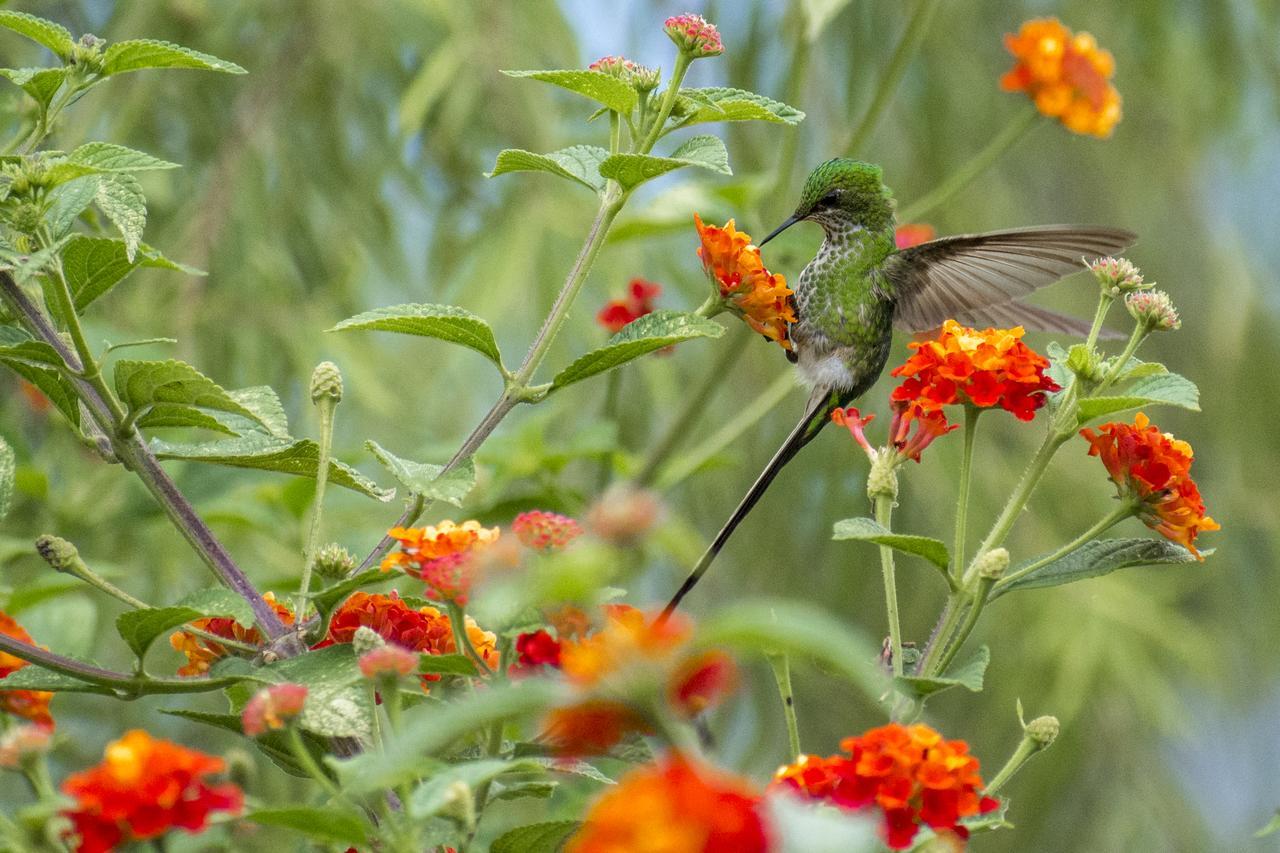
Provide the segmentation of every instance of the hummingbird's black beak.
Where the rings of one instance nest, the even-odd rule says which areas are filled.
[[[791,226],[801,220],[800,216],[792,215],[785,220],[782,224],[757,244],[762,246]]]

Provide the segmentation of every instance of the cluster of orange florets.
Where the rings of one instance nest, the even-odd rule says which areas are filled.
[[[1139,517],[1150,527],[1171,540],[1182,544],[1200,558],[1194,543],[1200,532],[1217,530],[1221,527],[1207,514],[1198,487],[1189,474],[1194,452],[1189,444],[1159,431],[1143,413],[1137,413],[1134,424],[1108,423],[1100,427],[1100,434],[1089,428],[1080,431],[1090,444],[1089,455],[1100,457],[1122,497],[1134,497],[1140,502]]]
[[[178,631],[170,635],[170,645],[186,657],[187,663],[176,671],[180,675],[191,676],[205,674],[213,662],[228,655],[229,649],[213,640],[183,631]],[[262,643],[263,637],[256,627],[244,627],[230,617],[208,617],[193,621],[190,626],[205,633],[256,646]],[[291,625],[294,621],[294,614],[288,606],[276,600],[273,593],[268,592],[262,597],[273,609],[284,625]]]
[[[43,727],[53,728],[54,722],[49,710],[49,705],[52,694],[44,691],[22,690],[3,690],[3,679],[20,669],[29,666],[29,662],[0,650],[0,713],[7,713],[26,719]],[[0,633],[21,642],[34,645],[34,641],[28,632],[10,616],[0,610]]]
[[[425,582],[428,597],[440,601],[466,603],[474,578],[470,563],[475,553],[493,544],[499,537],[499,527],[485,529],[478,521],[470,520],[457,524],[451,520],[446,520],[419,529],[398,527],[389,530],[388,535],[399,542],[401,550],[388,555],[380,564],[383,571],[398,569]]]
[[[773,786],[851,809],[876,808],[882,812],[884,838],[891,849],[908,849],[922,824],[940,833],[951,832],[965,839],[968,834],[959,819],[996,810],[998,801],[980,795],[984,785],[979,773],[979,761],[969,754],[965,741],[945,740],[938,732],[923,723],[909,726],[892,723],[846,739],[840,745],[849,754],[826,757],[807,755],[777,770]]]
[[[1111,53],[1099,48],[1094,37],[1086,32],[1074,34],[1056,18],[1026,21],[1018,33],[1005,35],[1005,46],[1017,61],[1014,67],[1001,78],[1000,85],[1005,91],[1025,91],[1033,100],[1038,111],[1047,116],[1059,119],[1066,128],[1077,133],[1107,138],[1121,118],[1121,97],[1110,81],[1116,67]]]
[[[736,230],[734,220],[729,220],[723,228],[704,224],[696,213],[695,222],[701,241],[698,253],[707,272],[717,286],[720,296],[728,300],[733,309],[740,313],[753,329],[788,350],[793,349],[788,333],[789,325],[796,322],[793,294],[782,275],[770,273],[763,265],[759,248],[752,244],[750,235]]]

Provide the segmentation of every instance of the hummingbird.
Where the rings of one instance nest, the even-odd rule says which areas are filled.
[[[930,332],[951,318],[965,326],[1023,327],[1086,337],[1090,323],[1018,301],[1023,297],[1080,269],[1082,260],[1116,254],[1133,243],[1137,235],[1127,230],[1100,226],[1050,225],[940,238],[900,250],[895,245],[895,202],[878,166],[849,158],[835,158],[818,165],[807,177],[796,211],[759,243],[763,245],[799,221],[820,224],[826,236],[815,257],[803,268],[793,294],[796,320],[788,329],[793,348],[787,355],[812,391],[799,422],[762,471],[662,613],[664,620],[678,607],[782,469],[824,428],[834,410],[847,406],[872,387],[885,368],[895,328],[910,333]]]

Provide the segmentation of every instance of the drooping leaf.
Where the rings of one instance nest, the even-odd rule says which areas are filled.
[[[155,361],[121,360],[116,363],[113,376],[116,392],[131,413],[144,411],[157,404],[167,404],[171,407],[184,406],[228,412],[250,418],[254,417],[254,412],[240,404],[224,389],[190,365],[176,360]]]
[[[1085,399],[1079,402],[1079,418],[1081,425],[1096,418],[1123,411],[1155,405],[1171,405],[1194,411],[1200,411],[1198,389],[1194,383],[1178,374],[1170,372],[1162,372],[1140,378],[1122,390],[1112,392],[1109,396]]]
[[[246,70],[237,64],[188,48],[160,40],[141,39],[121,41],[110,45],[104,50],[102,75],[107,76],[148,68],[180,68],[216,71],[235,74],[246,74]]]
[[[680,127],[709,122],[755,120],[792,125],[798,124],[806,116],[803,112],[785,104],[756,93],[735,88],[712,87],[707,88],[682,89],[672,112]]]
[[[108,173],[98,176],[99,185],[94,200],[102,212],[117,228],[124,240],[127,260],[132,261],[140,243],[147,219],[146,201],[140,183],[129,173]]]
[[[545,154],[540,154],[520,149],[505,149],[498,154],[493,170],[485,176],[494,177],[503,174],[521,171],[543,171],[574,181],[598,192],[604,188],[605,182],[598,168],[609,156],[608,150],[596,146],[578,145]]]
[[[484,355],[497,365],[501,365],[501,357],[491,328],[482,318],[464,309],[452,306],[428,304],[402,304],[365,312],[338,323],[329,331],[362,330],[384,331],[436,338],[465,346]]]
[[[560,70],[504,70],[502,74],[517,78],[530,78],[550,83],[580,94],[626,116],[637,106],[638,98],[636,91],[630,84],[618,78],[600,71],[580,69]]]
[[[688,166],[703,168],[720,174],[731,175],[732,171],[728,164],[728,154],[723,142],[718,137],[707,135],[691,137],[668,157],[627,153],[611,155],[599,166],[601,176],[617,180],[624,189],[629,189],[674,170]]]
[[[625,326],[602,347],[578,358],[558,373],[553,379],[552,390],[556,390],[600,373],[607,371],[648,353],[685,340],[702,337],[718,338],[723,334],[724,328],[713,321],[692,314],[661,309],[641,317]]]
[[[476,474],[473,459],[468,458],[446,473],[442,473],[444,466],[409,461],[396,456],[372,440],[367,440],[365,446],[392,476],[411,492],[433,500],[440,500],[459,506],[475,484]]]
[[[963,664],[953,667],[946,675],[936,677],[906,676],[895,679],[899,686],[918,698],[922,699],[952,687],[961,686],[972,692],[979,692],[983,689],[985,672],[990,660],[990,649],[984,645],[969,659]]]
[[[868,518],[851,518],[835,522],[833,539],[864,541],[887,546],[906,553],[922,557],[944,571],[948,570],[949,560],[949,551],[942,541],[928,537],[895,533],[890,531],[872,519]]]
[[[581,826],[581,822],[569,820],[546,822],[522,826],[508,831],[494,841],[490,849],[491,853],[559,853],[568,837]]]
[[[0,69],[0,74],[21,88],[36,101],[42,111],[47,110],[52,100],[64,82],[66,75],[66,68],[40,68]]]
[[[45,220],[55,238],[62,238],[68,233],[81,213],[98,198],[103,176],[94,174],[72,180],[58,186],[48,193]]]
[[[411,817],[420,820],[436,815],[450,804],[454,795],[452,788],[460,782],[472,789],[506,774],[535,772],[542,769],[532,761],[511,761],[496,758],[464,762],[443,767],[415,788],[408,799],[408,810]]]
[[[70,58],[75,43],[72,34],[65,28],[51,21],[22,12],[6,10],[0,10],[0,25],[44,46],[63,59]]]
[[[14,671],[0,680],[0,687],[6,690],[32,690],[54,692],[90,693],[104,695],[114,695],[115,691],[108,687],[88,682],[34,665],[30,665]]]
[[[1138,566],[1193,563],[1197,561],[1195,556],[1183,546],[1162,539],[1116,538],[1090,541],[1078,549],[1031,572],[1007,584],[998,584],[992,589],[991,600],[1013,590],[1053,586],[1104,575],[1123,568]],[[1020,569],[1015,565],[1006,574],[1011,577]],[[1026,561],[1021,565],[1028,566],[1035,561]],[[1211,549],[1201,553],[1212,554]]]
[[[340,844],[364,846],[368,844],[368,825],[362,815],[343,806],[332,803],[321,808],[305,806],[296,806],[254,810],[245,815],[245,819],[260,825],[278,827],[293,830],[318,840]]]
[[[189,275],[204,275],[202,271],[167,259],[159,251],[140,243],[131,259],[127,243],[121,240],[76,234],[69,239],[61,253],[64,273],[72,292],[76,308],[81,312],[89,304],[106,293],[136,269],[142,267],[160,268],[183,272]]]
[[[209,589],[188,597],[180,604],[168,607],[133,610],[120,614],[116,620],[117,632],[138,658],[143,658],[151,644],[161,635],[177,627],[204,617],[217,616],[230,616],[245,625],[252,625],[252,611],[242,598],[229,590]]]

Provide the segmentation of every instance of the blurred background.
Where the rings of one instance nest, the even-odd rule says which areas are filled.
[[[1280,609],[1276,605],[1277,398],[1280,393],[1280,242],[1280,4],[1276,0],[942,3],[879,128],[848,150],[914,2],[552,2],[150,0],[8,3],[103,38],[165,38],[243,64],[249,77],[178,72],[130,75],[103,86],[69,112],[54,146],[104,138],[184,164],[184,170],[143,175],[152,210],[145,239],[171,257],[209,271],[207,279],[142,269],[89,313],[90,340],[177,337],[144,356],[186,358],[228,388],[270,383],[284,398],[296,435],[315,435],[306,382],[316,361],[334,359],[347,377],[336,433],[339,457],[388,482],[361,446],[369,436],[405,458],[443,462],[501,391],[493,370],[472,352],[429,340],[322,331],[358,311],[401,302],[457,303],[489,319],[511,363],[525,351],[557,290],[595,210],[589,193],[539,174],[484,178],[502,147],[547,151],[608,137],[587,102],[548,86],[503,77],[497,69],[577,67],[610,53],[669,69],[673,50],[660,29],[666,15],[698,10],[721,28],[725,57],[695,64],[688,85],[731,85],[779,98],[808,113],[798,128],[756,123],[710,127],[727,139],[733,178],[688,169],[648,185],[629,205],[547,363],[548,372],[606,339],[593,314],[637,275],[663,284],[659,307],[693,310],[705,296],[691,214],[763,235],[790,211],[811,165],[843,153],[878,163],[903,204],[923,196],[1026,108],[1025,96],[1000,92],[996,80],[1012,63],[1000,40],[1027,18],[1053,14],[1115,53],[1125,116],[1110,140],[1079,137],[1047,122],[928,220],[943,234],[1049,222],[1112,223],[1142,235],[1130,257],[1174,297],[1185,324],[1143,350],[1201,385],[1203,413],[1154,409],[1155,422],[1195,445],[1195,476],[1222,531],[1201,540],[1218,551],[1202,565],[1136,569],[1075,585],[1006,597],[991,608],[974,641],[994,650],[985,693],[948,692],[929,705],[930,720],[951,737],[966,738],[992,773],[1019,739],[1014,703],[1062,718],[1063,737],[1009,785],[1015,831],[980,836],[974,850],[1280,850],[1280,840],[1252,838],[1280,803]],[[627,601],[664,601],[792,424],[805,396],[797,387],[756,422],[748,417],[774,379],[790,369],[779,351],[727,318],[729,333],[634,363],[618,375],[618,418],[604,419],[605,380],[576,385],[543,407],[516,410],[480,453],[480,484],[464,512],[494,525],[531,506],[579,514],[609,479],[634,474],[712,361],[737,348],[665,472],[666,523],[638,553]],[[5,374],[0,429],[19,453],[19,504],[0,529],[1,583],[22,593],[20,618],[40,643],[122,667],[128,658],[112,629],[117,604],[64,589],[34,557],[30,542],[45,531],[73,539],[90,564],[145,599],[168,603],[208,580],[138,483],[92,458]],[[831,430],[786,471],[689,602],[694,615],[732,607],[736,595],[772,595],[817,601],[874,637],[885,632],[877,557],[869,546],[829,541],[834,520],[866,513],[864,458],[841,431]],[[312,488],[291,477],[172,464],[179,481],[263,588],[295,586]],[[1095,521],[1114,492],[1101,467],[1077,441],[1065,447],[1009,542],[1015,560],[1054,546]],[[758,666],[712,722],[726,762],[762,778],[786,756],[786,735],[768,671]],[[120,705],[63,695],[53,708],[71,743],[60,752],[66,766],[83,766],[145,710],[148,726],[212,750],[236,743],[150,714],[174,700]],[[805,749],[826,755],[845,737],[884,720],[854,689],[801,664],[794,675]],[[897,527],[949,538],[960,441],[941,441],[904,475]],[[971,518],[988,524],[1039,439],[1039,430],[994,415],[984,421]],[[364,554],[400,508],[332,490],[326,536]],[[934,574],[906,560],[899,568],[905,635],[923,641],[944,595]],[[819,229],[804,225],[769,247],[768,264],[793,279],[819,243]],[[1096,288],[1080,275],[1037,297],[1040,304],[1089,316]],[[17,68],[49,61],[33,44],[0,32],[0,63]],[[708,457],[697,448],[740,421],[743,433]],[[0,90],[0,121],[14,122],[21,92]],[[887,380],[865,398],[862,409],[886,412]],[[264,765],[262,789],[288,783]],[[218,711],[216,697],[182,702]]]

